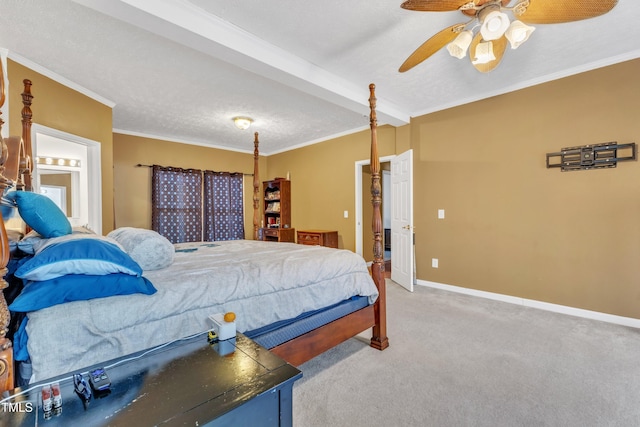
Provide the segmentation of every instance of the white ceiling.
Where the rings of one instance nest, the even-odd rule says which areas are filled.
[[[574,23],[539,25],[530,39],[517,50],[508,50],[500,66],[488,75],[477,72],[468,59],[456,60],[443,49],[407,73],[398,73],[398,66],[422,43],[442,28],[468,20],[459,12],[417,12],[400,9],[401,1],[325,0],[312,2],[288,0],[0,0],[0,47],[8,50],[10,58],[44,68],[46,73],[82,88],[113,107],[113,131],[252,152],[254,130],[260,133],[261,153],[270,154],[368,128],[368,83],[376,83],[379,123],[402,125],[414,117],[614,63],[640,57],[640,1],[623,0],[607,15]],[[248,131],[238,131],[230,120],[237,114],[254,118],[254,126]],[[38,88],[34,86],[34,122],[38,113]]]

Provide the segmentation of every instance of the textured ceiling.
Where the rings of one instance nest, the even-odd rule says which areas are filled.
[[[252,152],[254,131],[260,132],[261,152],[270,154],[367,128],[368,124],[368,84],[374,82],[377,88],[379,122],[401,125],[413,117],[640,56],[640,1],[622,0],[608,15],[574,23],[539,25],[530,39],[517,50],[508,50],[500,66],[488,75],[477,72],[468,61],[451,58],[444,49],[410,71],[401,74],[396,70],[409,54],[432,35],[451,24],[467,21],[460,12],[425,13],[402,10],[399,1],[333,0],[306,2],[287,0],[190,0],[0,0],[0,47],[8,50],[10,58],[38,65],[114,104],[114,131]],[[237,131],[230,119],[237,115],[250,116],[256,121],[250,131]],[[37,123],[37,87],[34,87],[34,119]]]

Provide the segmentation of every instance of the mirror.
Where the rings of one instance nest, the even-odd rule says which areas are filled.
[[[39,125],[35,123],[32,128],[33,154],[33,178],[34,191],[45,195],[51,199],[59,206],[69,219],[72,226],[86,226],[100,234],[102,229],[101,208],[101,189],[100,146],[98,142]]]
[[[80,213],[76,201],[78,198],[79,180],[79,172],[73,172],[59,171],[39,168],[39,193],[49,197],[69,218],[78,218]]]

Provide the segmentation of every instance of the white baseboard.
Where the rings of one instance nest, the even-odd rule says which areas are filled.
[[[524,306],[563,314],[590,319],[631,327],[640,329],[640,319],[625,317],[560,305],[517,297],[489,292],[449,285],[423,280],[417,280],[415,284],[419,285],[468,295],[500,301]]]

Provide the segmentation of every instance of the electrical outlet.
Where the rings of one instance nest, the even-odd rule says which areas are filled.
[[[439,209],[438,212],[438,219],[444,219],[445,217],[445,210],[443,209]]]
[[[438,268],[439,262],[437,258],[432,258],[432,268]]]
[[[348,210],[345,210],[343,214],[344,216],[344,218],[348,218],[349,217],[349,213]]]

